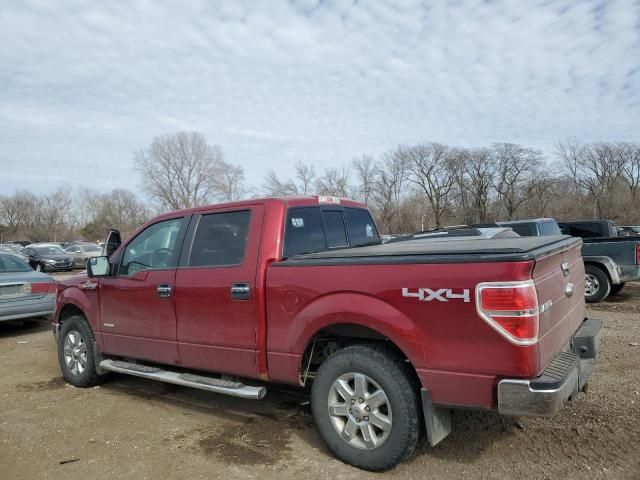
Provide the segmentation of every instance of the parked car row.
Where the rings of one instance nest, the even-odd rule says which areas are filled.
[[[93,243],[85,242],[68,242],[63,244],[51,242],[47,243],[34,243],[23,246],[18,243],[4,244],[0,245],[0,251],[15,254],[26,260],[35,271],[70,271],[74,268],[84,269],[89,258],[95,257],[101,255],[102,251],[102,247]]]
[[[0,244],[0,321],[48,317],[54,312],[57,284],[53,278],[43,272],[70,271],[74,268],[86,268],[86,263],[90,258],[101,255],[102,248],[97,245],[85,242],[76,242],[68,243],[64,249],[57,243],[35,243],[24,246],[19,242]]]

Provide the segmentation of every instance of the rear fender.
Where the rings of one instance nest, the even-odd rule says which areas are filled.
[[[325,328],[333,325],[350,324],[362,326],[372,330],[389,339],[409,360],[415,368],[424,365],[425,355],[424,347],[425,343],[424,333],[415,322],[391,305],[376,297],[354,292],[343,292],[331,294],[318,298],[301,309],[291,323],[290,336],[293,353],[298,357],[298,375],[301,370],[302,355],[316,333]]]
[[[585,256],[583,257],[585,265],[591,264],[600,268],[607,272],[608,275],[611,280],[612,284],[617,284],[621,283],[621,282],[616,266],[615,262],[609,257],[603,256]]]

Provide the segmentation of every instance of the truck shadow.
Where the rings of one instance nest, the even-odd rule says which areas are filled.
[[[313,420],[307,391],[293,387],[267,385],[269,393],[263,400],[257,401],[240,399],[132,377],[114,375],[102,388],[115,394],[135,397],[145,402],[155,401],[176,407],[176,415],[197,416],[203,426],[165,438],[166,442],[178,443],[179,447],[196,451],[206,456],[213,455],[227,464],[246,465],[273,465],[285,460],[300,450],[294,444],[301,441],[309,447],[333,458],[316,431]],[[492,412],[454,411],[452,418],[452,433],[439,446],[431,447],[424,442],[408,464],[424,456],[462,463],[472,462],[496,441],[513,435],[518,428],[515,420]]]
[[[152,401],[175,407],[177,416],[197,417],[202,426],[164,439],[207,456],[213,455],[225,463],[243,465],[273,465],[293,454],[290,446],[293,434],[315,448],[324,446],[315,431],[307,394],[301,389],[268,385],[268,394],[262,401],[248,400],[215,394],[185,387],[126,376],[111,375],[111,380],[101,386],[103,390],[136,398],[145,402]]]
[[[47,330],[51,330],[51,323],[47,320],[43,320],[35,318],[37,319],[16,320],[0,322],[0,338],[7,338],[41,332]]]
[[[488,411],[454,410],[452,414],[452,430],[449,436],[433,448],[424,442],[413,457],[413,461],[424,455],[447,461],[461,464],[472,463],[496,442],[501,442],[514,435],[522,426],[516,418],[500,416],[497,412]]]

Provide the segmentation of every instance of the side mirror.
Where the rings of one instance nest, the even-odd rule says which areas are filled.
[[[87,275],[91,278],[96,277],[105,276],[109,274],[110,266],[107,256],[101,256],[99,257],[92,257],[88,259],[87,266]]]
[[[119,230],[110,230],[107,235],[104,245],[102,254],[107,257],[109,257],[118,249],[121,244],[121,236]]]

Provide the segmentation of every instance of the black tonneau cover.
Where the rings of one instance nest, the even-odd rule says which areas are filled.
[[[352,248],[339,249],[296,256],[275,264],[274,266],[333,265],[369,263],[373,264],[398,263],[457,263],[523,261],[532,260],[581,243],[581,239],[564,235],[557,236],[526,237],[497,239],[478,239],[466,238],[450,239],[446,241],[429,240],[425,239]]]

